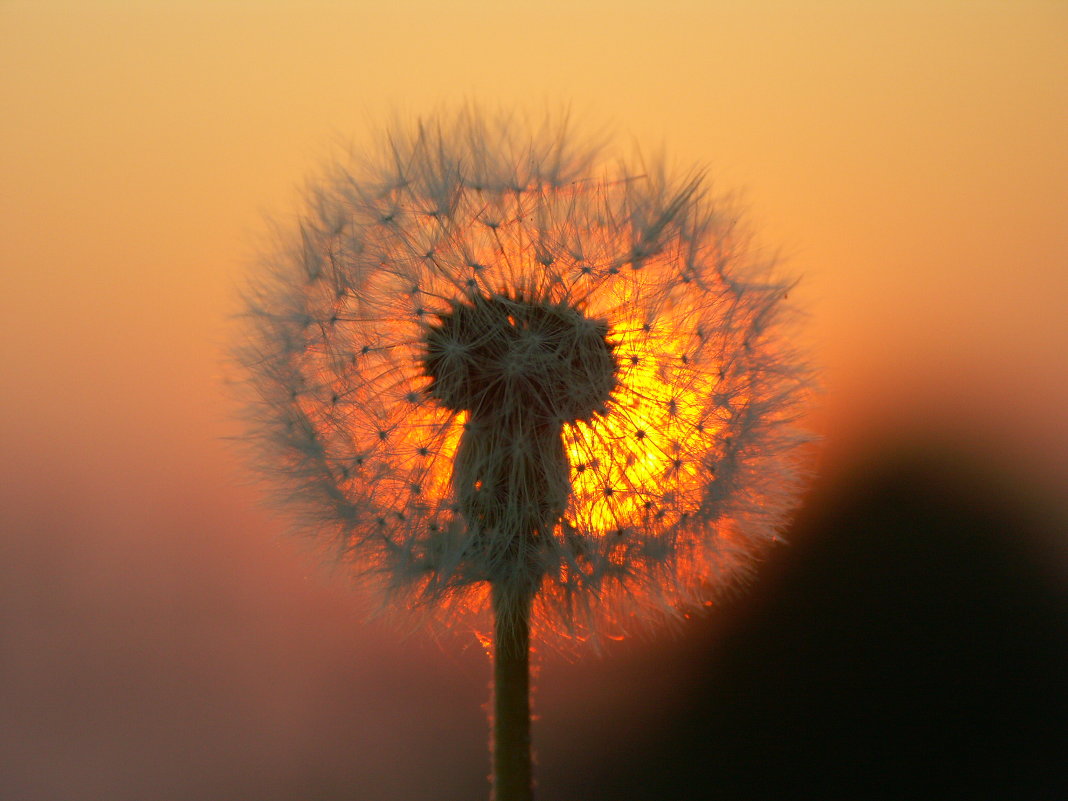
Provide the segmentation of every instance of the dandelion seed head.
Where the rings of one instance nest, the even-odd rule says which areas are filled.
[[[779,533],[800,489],[796,452],[804,436],[794,428],[807,387],[807,369],[790,342],[786,282],[750,248],[737,215],[711,196],[700,174],[671,179],[664,170],[620,166],[571,131],[565,118],[534,126],[468,109],[386,132],[376,154],[332,169],[316,185],[294,234],[266,258],[247,295],[248,341],[239,354],[254,388],[249,438],[259,452],[258,463],[294,505],[297,521],[360,577],[403,605],[458,611],[486,606],[489,583],[533,595],[537,626],[584,638],[612,624],[667,615],[705,603]]]

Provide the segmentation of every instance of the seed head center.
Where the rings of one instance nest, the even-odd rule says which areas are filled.
[[[616,362],[606,323],[588,318],[569,304],[497,295],[477,295],[454,303],[425,333],[423,366],[430,379],[429,394],[449,409],[469,411],[475,419],[518,417],[560,423],[588,419],[605,406],[615,386]]]

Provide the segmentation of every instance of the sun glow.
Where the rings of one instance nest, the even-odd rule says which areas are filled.
[[[683,360],[689,342],[675,334],[670,320],[652,329],[638,317],[630,317],[613,329],[619,366],[618,384],[607,413],[590,421],[580,421],[565,427],[565,441],[571,469],[572,497],[568,513],[575,524],[603,536],[627,527],[656,524],[670,527],[689,509],[694,512],[707,479],[699,474],[708,468],[697,455],[711,452],[720,426],[703,411],[717,384],[702,370],[691,369]],[[673,493],[663,493],[665,484],[673,487]]]

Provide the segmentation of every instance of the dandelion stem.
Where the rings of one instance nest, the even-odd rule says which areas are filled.
[[[530,720],[530,675],[529,671],[531,594],[524,592],[509,592],[496,583],[491,587],[495,626],[494,657],[493,781],[493,801],[533,801]]]

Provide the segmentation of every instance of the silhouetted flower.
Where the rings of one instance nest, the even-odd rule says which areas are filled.
[[[607,618],[618,622],[702,604],[778,532],[798,490],[791,457],[802,438],[792,426],[805,386],[805,370],[783,332],[789,286],[749,250],[736,215],[710,198],[700,174],[675,180],[662,169],[604,166],[598,149],[577,140],[562,121],[532,131],[512,117],[489,118],[470,110],[388,132],[377,155],[332,171],[308,193],[306,210],[247,295],[252,334],[241,355],[257,390],[252,412],[261,465],[302,509],[299,520],[359,573],[408,605],[473,608],[488,603],[488,588],[533,598],[536,622],[585,637]]]

